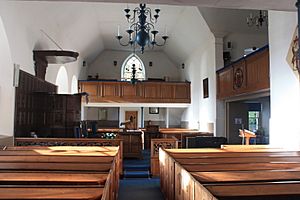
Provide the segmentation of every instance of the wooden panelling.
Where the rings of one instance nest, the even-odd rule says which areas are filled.
[[[218,98],[223,98],[227,96],[231,96],[233,92],[233,69],[231,68],[225,71],[220,72],[217,77],[218,83]]]
[[[47,98],[46,98],[45,94],[50,93],[56,93],[57,88],[55,85],[38,78],[24,71],[20,70],[19,85],[16,89],[15,98],[15,126],[14,124],[15,130],[15,136],[29,136],[30,131],[34,131],[48,123],[47,119],[49,113],[47,112],[48,108],[48,104],[46,102]]]
[[[248,56],[217,72],[217,84],[218,88],[217,97],[220,99],[224,99],[243,94],[247,94],[256,93],[256,92],[269,90],[270,86],[269,71],[269,50],[270,49],[266,48],[253,54]]]
[[[178,140],[175,138],[159,138],[155,139],[152,139],[151,142],[151,172],[152,176],[158,176],[160,175],[159,160],[158,156],[159,152],[159,148],[164,148],[169,149],[178,148]],[[165,171],[162,173],[167,173],[167,171]]]
[[[188,84],[188,88],[186,85],[175,85],[175,99],[186,99],[190,98],[190,84]]]
[[[175,92],[175,90],[174,92],[175,88],[174,85],[170,84],[163,84],[165,85],[161,85],[161,98],[164,99],[170,99],[175,98],[174,96]]]
[[[114,102],[153,103],[191,103],[190,94],[190,82],[149,82],[147,81],[143,82],[139,82],[135,84],[131,84],[127,82],[115,81],[79,81],[80,88],[80,92],[85,92],[89,94],[89,102],[97,103],[106,102]],[[81,101],[85,101],[84,97]]]
[[[160,84],[156,83],[146,83],[148,84],[143,84],[144,88],[144,97],[147,99],[160,99],[161,97],[161,89]]]
[[[138,87],[137,87],[134,85],[127,82],[123,82],[125,83],[121,83],[121,97],[128,98],[134,98],[139,95],[138,91]]]
[[[120,86],[119,83],[102,83],[102,85],[101,90],[102,88],[101,96],[106,98],[109,97],[115,97],[120,96],[119,94],[119,90]]]
[[[246,61],[248,72],[247,70],[248,84],[248,91],[250,91],[262,89],[266,89],[270,87],[269,84],[269,53],[268,51],[264,51],[254,55],[253,57],[249,57]]]

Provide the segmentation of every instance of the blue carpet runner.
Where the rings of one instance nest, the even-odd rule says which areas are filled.
[[[120,186],[118,200],[164,200],[163,196],[160,190],[160,178],[150,178],[150,151],[143,151],[143,159],[140,160],[136,159],[124,159],[123,165],[124,171],[124,176],[123,180],[120,180]]]

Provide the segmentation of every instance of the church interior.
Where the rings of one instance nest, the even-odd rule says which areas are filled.
[[[80,199],[117,200],[136,199],[199,200],[267,200],[300,199],[300,129],[298,125],[300,108],[300,66],[299,37],[300,1],[254,0],[189,0],[185,1],[167,0],[128,1],[112,0],[5,0],[0,2],[0,168],[0,199]]]

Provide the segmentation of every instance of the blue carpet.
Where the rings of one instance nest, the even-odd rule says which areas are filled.
[[[123,163],[124,173],[124,179],[120,181],[120,186],[118,200],[164,200],[163,196],[160,190],[160,179],[156,178],[151,179],[149,175],[150,165],[150,150],[143,150],[143,159],[124,159]]]
[[[160,190],[160,180],[157,178],[151,179],[125,179],[120,181],[120,185],[119,194],[118,200],[164,200],[163,196]]]

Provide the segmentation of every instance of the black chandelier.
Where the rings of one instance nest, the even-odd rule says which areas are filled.
[[[136,84],[138,81],[138,79],[136,79],[136,73],[137,71],[135,67],[135,64],[132,64],[132,75],[130,81],[131,84]]]
[[[131,13],[129,8],[124,9],[125,13],[125,17],[126,17],[129,24],[129,28],[125,31],[128,33],[128,39],[127,43],[122,43],[121,40],[124,36],[120,35],[120,30],[118,25],[118,34],[116,37],[119,41],[119,42],[122,46],[126,46],[130,45],[134,47],[134,51],[137,43],[141,48],[141,53],[143,53],[146,45],[153,48],[155,46],[164,46],[168,38],[166,29],[162,38],[164,42],[160,44],[156,41],[156,37],[159,33],[155,28],[154,24],[156,23],[159,16],[160,9],[154,9],[155,13],[152,17],[152,13],[150,8],[145,6],[147,5],[145,4],[140,4],[138,8],[137,6],[133,11],[133,15],[129,14]],[[149,16],[148,21],[147,20],[147,16],[148,18]]]
[[[263,26],[263,24],[267,25],[268,24],[268,20],[267,11],[264,11],[260,10],[258,14],[258,15],[253,16],[253,15],[251,12],[249,16],[247,16],[247,22],[248,26],[252,26],[254,25],[258,27],[256,28],[259,28]]]

